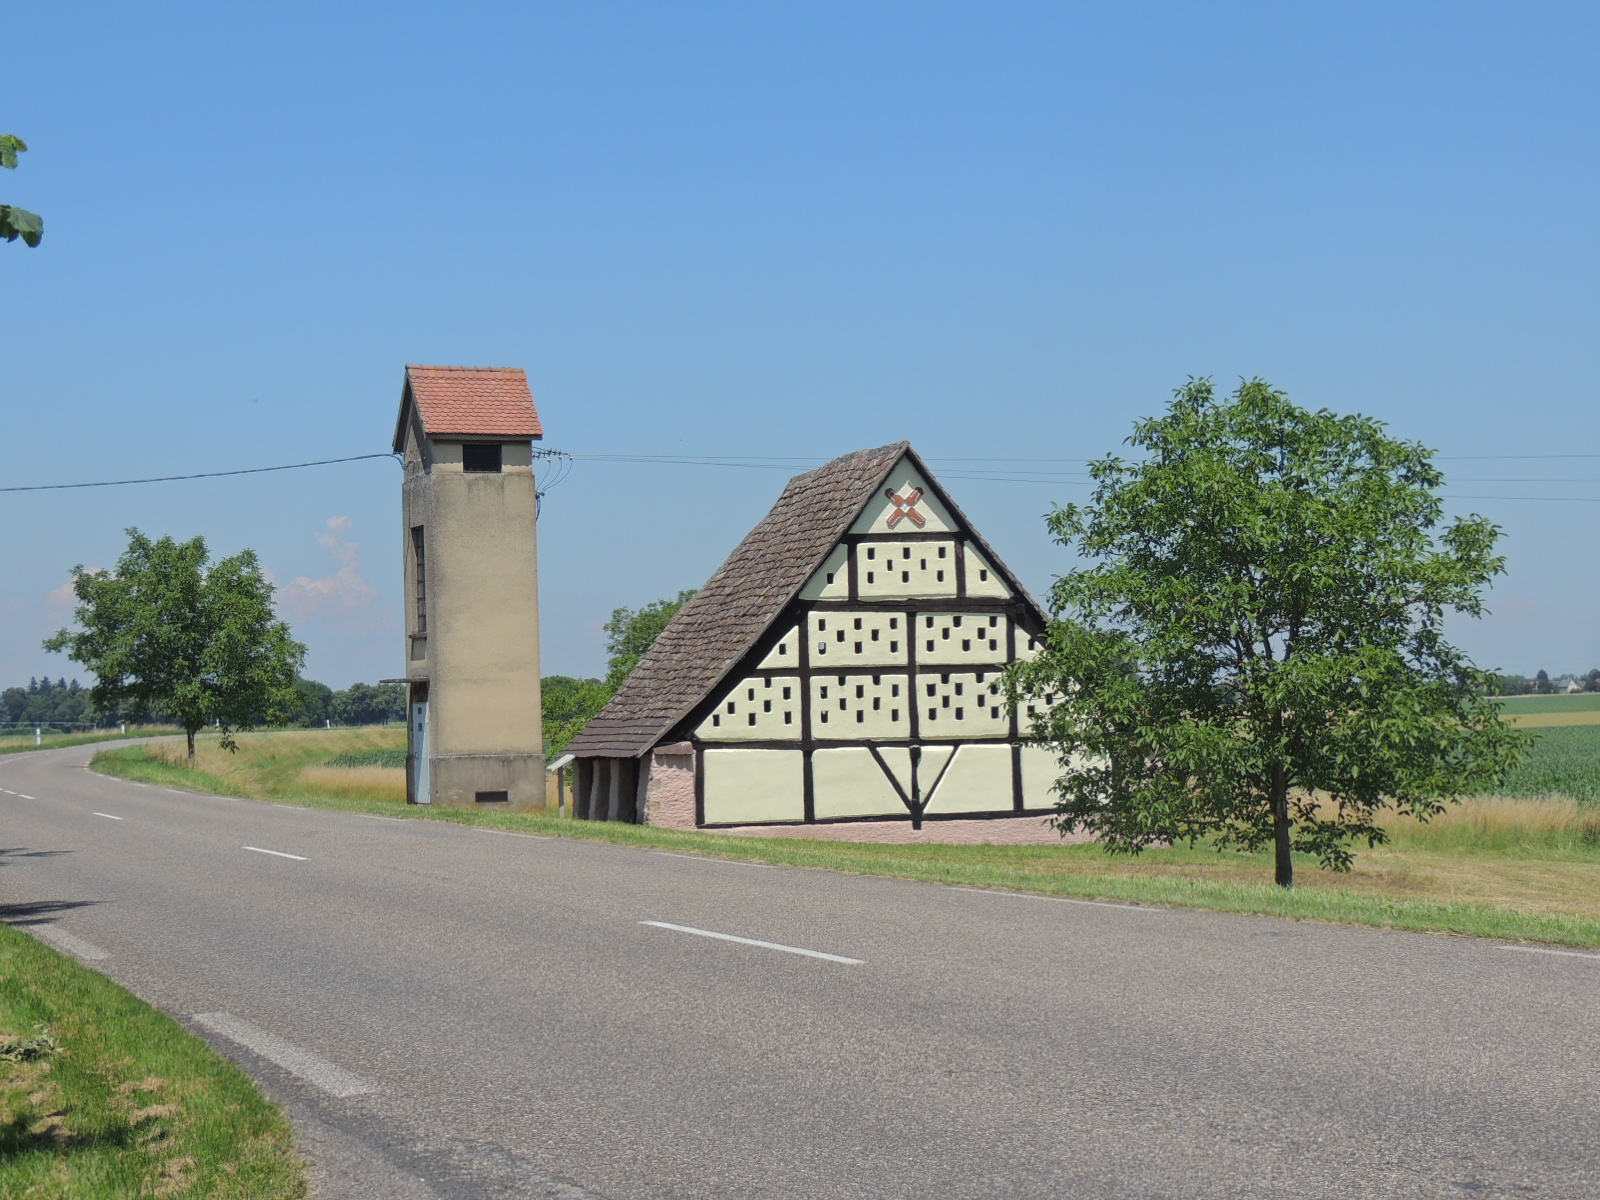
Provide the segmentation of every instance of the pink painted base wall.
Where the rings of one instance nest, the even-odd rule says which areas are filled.
[[[696,828],[696,813],[694,759],[692,754],[667,754],[658,750],[651,757],[642,821],[653,827],[691,831]]]
[[[1024,817],[926,822],[921,830],[913,830],[909,820],[858,822],[801,826],[749,826],[720,829],[713,832],[753,836],[814,839],[882,844],[1037,845],[1077,844],[1091,840],[1090,834],[1079,833],[1063,837],[1048,826],[1044,817]]]

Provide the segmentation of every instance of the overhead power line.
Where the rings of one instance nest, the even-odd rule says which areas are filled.
[[[0,487],[0,492],[24,492],[123,486],[141,484],[215,478],[282,471],[384,458],[393,459],[399,457],[392,452],[384,452],[299,463],[222,471],[136,479]],[[569,460],[573,457],[561,451],[536,448],[533,452],[535,458]]]
[[[574,462],[625,463],[648,465],[683,465],[795,471],[807,471],[822,465],[825,459],[782,456],[731,456],[574,454],[551,448],[533,448],[533,457],[551,465],[540,494],[566,478]],[[1087,465],[1087,460],[1064,458],[998,458],[954,457],[933,459],[936,464],[952,464],[952,468],[940,471],[946,478],[1056,486],[1093,486],[1088,471],[1053,471],[1020,464],[1073,463]],[[274,466],[134,479],[0,487],[0,492],[9,493],[95,488],[230,477],[397,457],[391,453],[368,454]],[[1461,477],[1456,483],[1547,483],[1600,485],[1600,479],[1561,477]],[[1600,502],[1600,497],[1486,495],[1447,493],[1448,498],[1466,500]],[[1554,454],[1548,455],[1438,456],[1442,459],[1469,460],[1600,459],[1600,454]],[[1017,464],[1021,469],[1007,469],[1001,465],[958,466],[954,464]]]
[[[391,453],[375,453],[362,455],[303,463],[215,472],[124,480],[0,487],[0,492],[22,492],[120,486],[232,476],[271,472],[380,458],[393,458]]]

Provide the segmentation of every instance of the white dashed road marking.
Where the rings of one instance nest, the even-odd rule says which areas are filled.
[[[1504,950],[1584,958],[1595,960],[1600,960],[1600,954],[1578,951],[1564,950],[1549,948],[1526,946],[1503,945],[1498,948]]]
[[[639,921],[640,924],[693,935],[763,948],[845,964],[860,965],[864,960],[796,947],[658,921]]]
[[[63,930],[51,923],[22,924],[20,927],[53,944],[58,948],[81,960],[96,961],[109,958],[108,952]]]
[[[348,1097],[370,1093],[376,1090],[375,1085],[339,1067],[264,1030],[250,1022],[226,1012],[196,1013],[196,1023],[238,1044],[335,1097]]]
[[[1042,895],[1030,893],[1008,891],[1000,889],[976,888],[960,886],[953,886],[953,890],[995,896],[1002,896],[1090,906],[1103,907],[1141,911],[1158,911],[1154,906],[1135,905]]]
[[[762,868],[767,869],[773,869],[775,864],[758,863],[742,860],[728,859],[706,855],[700,855],[661,851],[651,851],[655,854],[688,859],[696,861],[718,863]]]
[[[92,815],[118,821],[124,820],[124,818],[116,815],[99,812],[94,812]]]
[[[247,845],[241,847],[246,850],[284,858],[299,861],[308,861],[307,857],[289,853]]]

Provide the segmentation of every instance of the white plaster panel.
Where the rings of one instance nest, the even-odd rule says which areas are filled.
[[[1060,798],[1050,789],[1062,772],[1056,755],[1050,750],[1035,746],[1024,746],[1021,751],[1023,793],[1025,807],[1029,809],[1053,809]]]
[[[1004,664],[1007,660],[1007,617],[1000,614],[974,613],[955,614],[921,613],[915,617],[918,664]]]
[[[1017,630],[1016,641],[1016,656],[1017,660],[1030,661],[1037,658],[1042,648],[1042,644],[1019,626]]]
[[[969,744],[960,746],[929,801],[926,811],[940,813],[1010,811],[1013,807],[1011,744]]]
[[[778,669],[799,667],[799,642],[800,634],[798,628],[792,627],[758,664],[758,669]]]
[[[860,543],[855,546],[858,595],[864,599],[915,597],[955,597],[957,593],[957,574],[955,568],[956,542],[948,541],[891,541]]]
[[[797,676],[747,677],[723,694],[716,708],[696,730],[696,735],[703,741],[760,741],[801,738],[801,683]]]
[[[917,677],[917,703],[919,710],[921,732],[924,737],[973,738],[1005,736],[1010,733],[1010,715],[1000,688],[1001,670],[997,667],[987,671],[923,673]]]
[[[903,614],[829,611],[812,613],[808,618],[811,641],[810,667],[814,670],[831,670],[874,665],[901,665],[907,662],[907,617]]]
[[[803,753],[797,750],[749,749],[708,749],[703,754],[704,788],[704,821],[709,824],[801,820],[804,814]]]
[[[923,477],[907,463],[903,462],[890,474],[888,483],[867,505],[851,529],[851,533],[937,532],[956,531],[959,527],[951,514],[931,494]],[[888,498],[891,492],[907,499],[914,490],[923,494],[911,508],[923,521],[920,525],[908,515],[895,519],[896,511],[908,511]]]
[[[857,816],[909,816],[909,812],[890,781],[869,750],[861,747],[815,750],[812,761],[814,812],[818,819]],[[892,769],[908,778],[910,773],[909,750],[886,748],[882,752]]]
[[[1064,697],[1056,693],[1048,693],[1042,696],[1030,698],[1019,706],[1019,732],[1026,736],[1031,736],[1035,733],[1033,727],[1036,719],[1054,708]]]
[[[910,736],[910,704],[909,677],[903,674],[812,675],[812,737],[817,740],[906,739]]]
[[[835,547],[822,566],[806,583],[800,593],[801,598],[809,600],[826,599],[848,599],[849,594],[848,575],[848,548],[842,544]]]
[[[976,548],[970,540],[965,547],[966,595],[972,598],[1010,598],[1013,594],[997,571]]]

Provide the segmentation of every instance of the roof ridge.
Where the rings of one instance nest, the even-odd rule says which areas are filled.
[[[509,367],[486,366],[408,363],[405,368],[409,370],[421,370],[459,372],[490,372],[526,374],[525,368]]]

